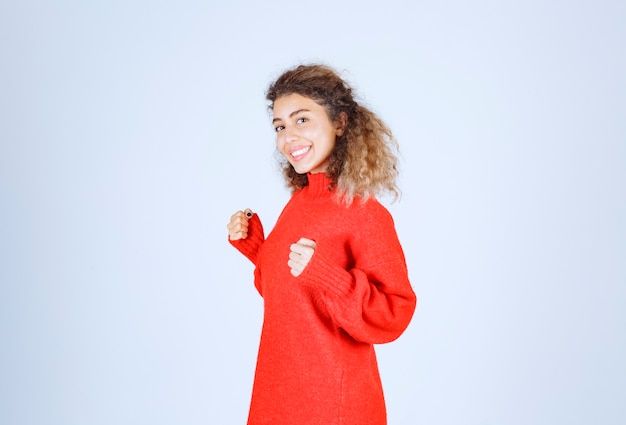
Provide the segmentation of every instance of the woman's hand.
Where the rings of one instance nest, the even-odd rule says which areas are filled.
[[[229,239],[233,241],[246,238],[248,234],[248,222],[254,213],[249,209],[242,211],[238,211],[230,217],[230,221],[227,226],[229,234]]]
[[[291,251],[289,257],[288,266],[290,267],[292,275],[297,277],[301,274],[311,259],[314,253],[316,245],[315,241],[306,238],[302,238],[298,241],[290,246]]]

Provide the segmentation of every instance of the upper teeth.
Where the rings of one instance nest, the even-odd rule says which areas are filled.
[[[308,146],[293,152],[291,154],[293,157],[301,155],[307,152],[310,150],[310,146]]]

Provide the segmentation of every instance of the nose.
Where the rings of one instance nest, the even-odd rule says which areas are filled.
[[[298,134],[296,130],[292,128],[288,127],[282,131],[284,138],[285,142],[288,143],[296,141],[298,138]]]

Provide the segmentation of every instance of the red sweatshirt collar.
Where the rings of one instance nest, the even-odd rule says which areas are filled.
[[[315,174],[308,174],[308,184],[303,190],[308,196],[315,197],[322,196],[326,196],[331,193],[330,187],[333,181],[323,173],[317,173]]]

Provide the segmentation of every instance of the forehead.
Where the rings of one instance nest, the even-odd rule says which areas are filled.
[[[306,110],[315,113],[326,113],[325,108],[312,99],[308,97],[297,94],[290,94],[277,98],[274,102],[272,110],[275,118],[285,119],[289,117],[290,114],[302,110]]]

